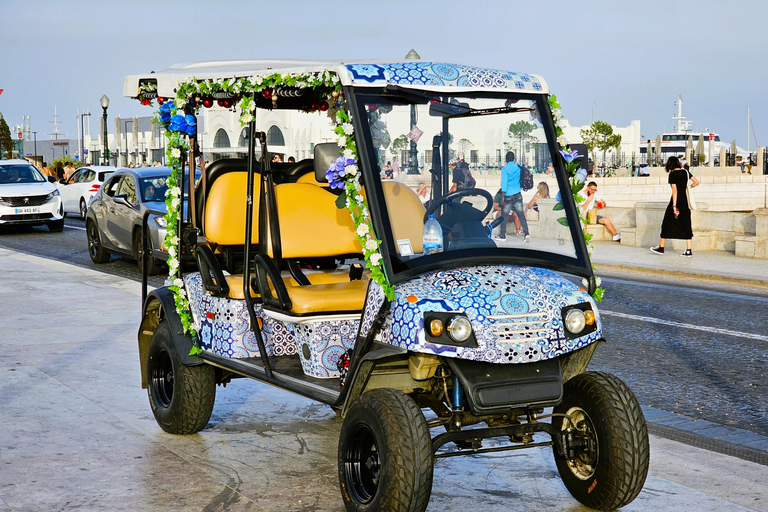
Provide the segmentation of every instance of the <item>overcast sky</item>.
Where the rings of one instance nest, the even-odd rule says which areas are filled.
[[[28,115],[38,139],[49,139],[56,107],[64,138],[77,138],[77,111],[91,110],[91,133],[99,132],[100,96],[110,97],[109,118],[152,115],[152,109],[122,97],[124,77],[182,62],[221,59],[401,59],[412,47],[426,60],[474,65],[542,75],[559,99],[565,116],[573,126],[600,120],[622,127],[638,118],[645,139],[673,129],[676,96],[683,95],[683,113],[694,122],[693,131],[710,129],[746,148],[748,107],[759,145],[768,145],[768,0],[752,0],[683,2],[672,0],[647,0],[643,2],[550,0],[519,2],[513,0],[371,1],[360,0],[178,1],[1,0],[0,9],[0,111],[12,128]],[[755,140],[750,133],[750,148],[754,150]]]

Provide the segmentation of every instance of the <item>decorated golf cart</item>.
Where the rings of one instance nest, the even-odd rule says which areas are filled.
[[[435,458],[551,445],[559,473],[574,498],[591,507],[607,510],[629,504],[643,488],[650,456],[645,421],[632,391],[616,376],[585,370],[603,334],[595,298],[600,296],[572,193],[578,187],[572,155],[559,146],[556,104],[541,76],[412,59],[401,62],[228,61],[190,64],[126,78],[125,95],[158,107],[157,122],[166,127],[169,165],[175,170],[169,182],[166,243],[169,273],[166,285],[147,294],[138,337],[142,380],[158,423],[167,433],[192,434],[204,428],[210,419],[217,385],[248,376],[329,405],[343,418],[337,455],[341,494],[347,510],[424,511],[429,500]],[[197,126],[202,113],[210,130],[223,119],[238,118],[245,156],[204,162],[200,180],[184,190],[177,184],[202,161]],[[546,169],[552,163],[556,172],[548,181],[549,197],[538,199],[539,220],[517,213],[523,232],[518,236],[500,203],[522,197],[519,174]],[[386,169],[397,156],[401,173],[390,179]],[[429,197],[414,192],[425,184]]]

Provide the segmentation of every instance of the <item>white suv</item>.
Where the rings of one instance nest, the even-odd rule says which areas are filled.
[[[20,224],[33,225],[45,225],[53,232],[59,232],[63,230],[64,224],[62,200],[57,187],[52,183],[35,167],[26,160],[0,160],[0,225]]]

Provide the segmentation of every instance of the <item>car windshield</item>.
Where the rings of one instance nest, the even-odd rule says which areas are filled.
[[[5,164],[0,166],[0,184],[21,183],[30,183],[45,182],[46,178],[33,166],[28,164]]]
[[[584,245],[579,230],[569,227],[578,224],[561,158],[553,153],[557,147],[544,96],[518,95],[487,95],[447,96],[400,89],[375,95],[357,95],[360,117],[367,119],[366,130],[373,150],[370,164],[384,200],[372,200],[372,215],[383,222],[379,228],[394,272],[413,270],[423,266],[456,265],[447,260],[502,261],[562,268],[563,264],[586,268]],[[434,214],[443,246],[433,254],[431,235],[424,231],[430,214]],[[562,190],[568,196],[565,208],[560,200]]]

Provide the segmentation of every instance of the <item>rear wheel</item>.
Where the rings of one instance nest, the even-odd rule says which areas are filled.
[[[382,510],[397,512],[422,512],[426,509],[431,493],[434,459],[429,430],[425,419],[419,407],[411,397],[393,389],[376,389],[362,395],[350,408],[342,425],[339,444],[338,467],[342,497],[347,511]]]
[[[93,262],[97,264],[107,263],[110,259],[110,255],[104,248],[101,242],[98,227],[95,221],[88,221],[86,225],[86,230],[89,254]]]
[[[81,198],[79,205],[79,209],[80,215],[83,220],[85,220],[87,212],[87,205],[84,198]]]
[[[563,400],[554,410],[554,414],[567,415],[570,419],[555,415],[555,425],[573,434],[573,459],[555,452],[556,465],[566,487],[573,496],[584,505],[601,510],[613,510],[631,503],[643,488],[649,465],[649,448],[647,426],[639,404],[634,395],[624,382],[612,375],[600,372],[588,372],[574,377],[565,384]]]
[[[210,418],[215,400],[215,373],[213,367],[206,364],[188,367],[182,364],[171,335],[167,322],[163,321],[158,326],[151,339],[146,363],[148,396],[152,410],[157,422],[164,431],[174,434],[194,434],[206,426]]]

